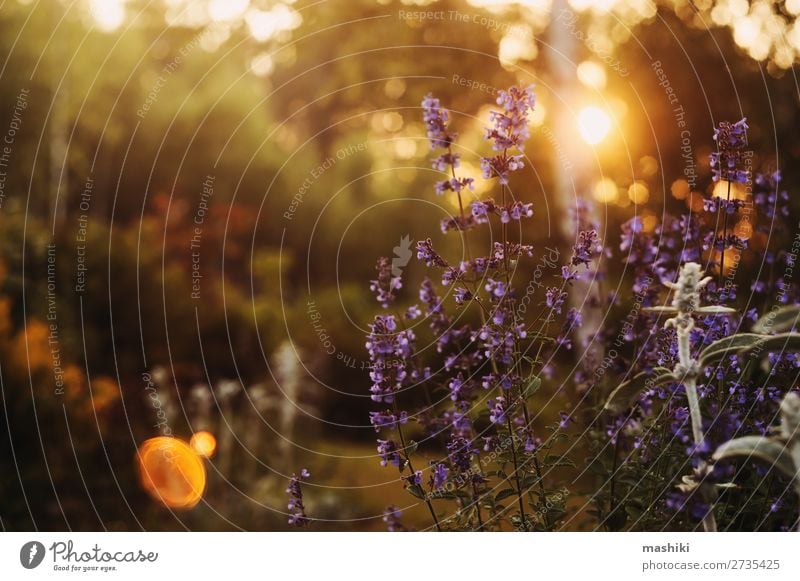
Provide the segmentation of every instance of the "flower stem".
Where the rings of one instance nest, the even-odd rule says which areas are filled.
[[[689,407],[691,424],[693,439],[696,445],[699,446],[703,443],[704,437],[702,430],[702,419],[699,401],[696,386],[696,379],[693,377],[687,377],[684,382],[684,388],[686,392]]]
[[[702,418],[696,384],[696,378],[693,376],[689,376],[684,379],[683,383],[687,398],[690,415],[690,420],[695,448],[699,451],[704,441],[704,437],[702,429]],[[705,532],[717,532],[716,520],[713,511],[713,502],[710,502],[710,508],[702,520]],[[701,460],[699,466],[700,473],[705,477],[706,462]],[[688,343],[688,332],[684,337]],[[679,341],[683,334],[679,334]]]
[[[514,441],[514,436],[510,413],[506,412],[506,416],[507,424],[511,441],[510,445],[512,456],[512,461],[514,468],[514,475],[516,483],[516,488],[518,504],[522,526],[525,527],[527,521],[524,509],[524,505],[522,496],[522,492],[519,474],[519,467],[517,459],[515,442]]]
[[[402,448],[407,464],[412,476],[416,473],[413,466],[410,456],[408,452],[406,443],[400,423],[398,422],[396,425]],[[426,496],[425,501],[434,522],[437,531],[441,532],[441,527],[430,499]],[[395,402],[395,410],[397,409],[396,400]]]
[[[731,188],[731,181],[728,180],[726,201],[726,205],[723,211],[722,243],[722,247],[720,261],[718,292],[721,292],[723,284],[724,274],[724,265],[725,251],[727,244],[727,240],[728,206],[730,202]]]
[[[475,506],[478,523],[477,531],[483,531],[483,524],[480,506],[480,495],[478,492],[476,483],[473,481],[472,485],[473,491],[473,502]]]

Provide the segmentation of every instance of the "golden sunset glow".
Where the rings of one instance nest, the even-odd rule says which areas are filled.
[[[101,30],[105,32],[112,32],[119,28],[126,16],[124,2],[121,0],[90,0],[90,12],[96,26]]]
[[[594,106],[589,106],[582,109],[578,115],[578,126],[581,137],[588,145],[595,145],[600,143],[608,134],[611,128],[612,122],[610,117],[606,112],[599,108]]]

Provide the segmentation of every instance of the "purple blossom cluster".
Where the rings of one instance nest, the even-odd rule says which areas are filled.
[[[370,389],[372,400],[381,403],[394,403],[395,394],[402,389],[409,376],[408,370],[409,362],[413,354],[416,337],[411,329],[402,330],[398,329],[397,319],[392,315],[378,315],[370,326],[370,333],[367,338],[367,348],[372,364],[370,374],[372,385]]]
[[[376,296],[378,302],[385,308],[394,301],[396,291],[400,289],[402,285],[400,276],[393,276],[391,262],[385,257],[381,257],[378,261],[376,267],[378,274],[377,279],[370,281],[370,289]]]
[[[451,178],[436,185],[436,194],[454,193],[461,212],[442,221],[441,232],[465,231],[494,222],[500,226],[500,239],[491,241],[487,252],[470,252],[460,260],[450,260],[429,237],[416,243],[416,258],[437,273],[446,292],[440,293],[429,276],[420,285],[417,304],[406,307],[405,320],[415,321],[413,334],[400,317],[380,313],[371,325],[367,345],[371,360],[372,400],[392,407],[370,413],[371,424],[381,435],[377,445],[381,464],[400,469],[407,490],[427,503],[434,525],[476,530],[500,527],[503,521],[520,530],[553,527],[547,518],[534,518],[530,504],[547,503],[547,485],[541,475],[555,456],[546,455],[556,440],[536,436],[529,406],[538,374],[546,373],[541,358],[545,344],[571,348],[571,335],[583,320],[577,308],[568,310],[557,338],[547,340],[542,321],[523,318],[515,270],[535,254],[533,246],[510,238],[507,225],[533,218],[533,203],[507,199],[508,174],[522,168],[522,151],[529,136],[528,115],[536,101],[531,87],[514,87],[500,93],[485,136],[497,155],[483,158],[484,179],[500,178],[500,201],[490,198],[472,201],[466,213],[461,194],[472,182],[456,175],[461,159],[451,150],[457,136],[449,130],[450,115],[431,94],[423,100],[423,117],[432,149],[444,150],[432,161],[435,170],[450,172]],[[596,228],[581,229],[570,262],[550,275],[567,287],[601,252]],[[501,483],[492,481],[492,476],[515,488],[512,514],[495,502],[487,503]],[[454,524],[439,523],[434,503],[454,498],[461,505]],[[397,297],[392,293],[379,291],[387,286],[385,274],[372,283],[380,304],[385,307]],[[426,470],[414,470],[413,457],[421,452],[409,436],[426,443]],[[416,353],[416,334],[427,333],[436,353]],[[525,499],[524,482],[538,478],[536,501]],[[404,402],[425,400],[427,404],[411,413],[399,398]],[[499,462],[503,470],[488,472],[487,462]],[[562,416],[553,429],[563,431],[569,422]],[[567,289],[559,289],[559,306],[567,299]],[[394,515],[385,522],[394,529]]]
[[[747,137],[746,133],[749,128],[745,118],[735,123],[725,121],[721,122],[714,132],[713,138],[717,146],[717,151],[711,152],[710,163],[714,181],[723,181],[745,183],[749,180],[749,172],[745,165],[745,159],[747,143]]]
[[[535,96],[532,85],[527,87],[512,87],[507,91],[500,91],[496,103],[503,109],[499,111],[494,110],[490,112],[490,126],[486,128],[485,139],[492,142],[492,149],[501,154],[480,159],[484,179],[498,178],[502,186],[508,185],[509,174],[524,167],[523,154],[509,154],[509,150],[524,151],[525,142],[529,139],[528,115],[535,105]]]
[[[460,167],[460,156],[452,151],[452,146],[458,136],[447,129],[450,119],[450,115],[448,110],[441,107],[439,99],[435,98],[429,94],[422,100],[423,120],[426,126],[428,139],[432,150],[444,149],[444,152],[431,161],[432,168],[440,172],[449,173],[450,177],[435,184],[435,191],[439,196],[451,191],[460,195],[463,189],[474,190],[474,178],[462,177],[457,177],[455,170]],[[452,226],[463,230],[469,226],[462,218],[462,222],[456,223]],[[441,228],[446,231],[444,223]]]
[[[308,525],[310,520],[306,515],[301,484],[302,481],[310,477],[310,473],[307,469],[303,468],[299,475],[293,474],[290,479],[286,492],[289,497],[289,501],[287,507],[289,511],[288,524],[300,527]]]
[[[457,136],[449,130],[449,114],[430,94],[422,103],[431,148],[444,150],[433,161],[433,168],[451,175],[435,187],[438,194],[454,193],[461,212],[441,222],[443,234],[497,224],[500,235],[483,253],[472,248],[459,260],[450,260],[447,245],[426,237],[417,242],[416,257],[439,276],[443,291],[427,276],[419,287],[418,303],[405,306],[404,315],[376,315],[366,342],[371,357],[372,400],[387,407],[370,413],[370,423],[377,433],[380,464],[397,468],[409,493],[427,503],[434,527],[483,530],[507,523],[516,530],[550,530],[557,517],[543,517],[538,503],[546,503],[549,468],[570,463],[553,450],[554,442],[584,420],[581,410],[571,404],[557,413],[545,434],[532,420],[538,386],[557,377],[560,356],[582,353],[572,378],[583,401],[592,401],[622,378],[659,375],[669,379],[645,384],[625,412],[595,417],[587,430],[597,439],[592,467],[611,457],[605,473],[612,482],[594,495],[603,526],[621,529],[638,505],[649,509],[638,521],[644,527],[716,527],[716,519],[730,518],[740,490],[749,486],[732,466],[714,462],[713,453],[721,444],[744,433],[765,435],[772,433],[778,405],[800,369],[800,357],[795,350],[763,353],[760,366],[734,351],[701,365],[701,351],[755,324],[773,296],[778,305],[797,304],[797,285],[792,279],[799,249],[789,244],[776,253],[766,247],[750,290],[757,301],[738,311],[737,269],[752,259],[747,249],[776,235],[791,239],[791,206],[779,172],[751,172],[752,156],[747,150],[747,121],[720,124],[713,135],[718,148],[709,159],[713,182],[727,182],[727,194],[708,196],[700,214],[663,214],[660,221],[635,216],[622,224],[619,248],[620,262],[632,278],[631,302],[617,290],[600,293],[605,276],[597,257],[614,255],[603,243],[587,202],[576,206],[574,220],[576,235],[571,254],[537,296],[543,311],[532,320],[525,317],[515,272],[536,254],[532,246],[509,236],[509,224],[533,218],[533,203],[508,199],[509,174],[523,167],[523,151],[529,136],[527,116],[536,102],[531,87],[513,87],[499,96],[485,135],[495,154],[481,159],[484,180],[498,178],[500,196],[470,201],[467,213],[461,195],[472,182],[456,175],[461,159],[451,150]],[[379,263],[372,289],[384,309],[398,299],[386,261]],[[778,490],[765,490],[766,517],[780,522],[793,509]],[[585,321],[597,312],[628,309],[621,317],[608,317],[587,334]],[[442,522],[439,508],[444,501],[457,502],[458,510]],[[416,351],[417,334],[430,335],[430,350]],[[383,518],[391,530],[401,530],[394,508]],[[587,292],[580,309],[570,297],[575,289]],[[424,470],[413,469],[415,456],[424,456]]]
[[[393,504],[386,507],[386,508],[382,519],[386,526],[388,532],[403,532],[408,530],[401,521],[402,513],[401,509]]]
[[[767,247],[759,253],[749,253],[750,236],[765,235],[758,243],[771,239],[784,248],[793,235],[785,223],[790,214],[788,194],[782,189],[780,172],[750,173],[751,155],[747,150],[746,120],[735,123],[722,122],[713,134],[718,150],[711,155],[710,165],[713,181],[728,181],[728,196],[705,199],[704,214],[664,215],[662,221],[648,231],[638,216],[623,223],[620,247],[622,259],[633,275],[633,292],[638,304],[633,318],[625,319],[623,329],[609,325],[602,333],[632,347],[631,356],[618,357],[606,374],[624,376],[666,368],[673,369],[680,359],[675,329],[662,329],[664,318],[646,309],[663,305],[660,281],[675,281],[680,266],[691,261],[707,265],[713,276],[701,295],[705,304],[735,306],[744,304],[737,294],[736,276],[745,264],[763,264],[766,268],[746,269],[751,292],[746,307],[733,314],[696,314],[689,337],[693,356],[717,341],[744,331],[774,304],[797,304],[797,283],[777,273],[793,270],[794,258],[786,249],[776,252]],[[697,470],[705,466],[709,472],[692,485],[664,487],[653,493],[652,507],[640,526],[674,527],[678,522],[691,529],[715,511],[719,520],[735,516],[729,527],[747,526],[730,506],[748,501],[746,495],[738,493],[749,485],[742,474],[763,477],[763,466],[744,472],[713,462],[711,454],[722,443],[745,434],[769,434],[782,398],[792,385],[800,364],[796,352],[765,353],[761,372],[734,352],[702,370],[696,384],[702,411],[702,444],[694,443],[686,390],[681,380],[644,389],[633,408],[611,419],[602,433],[618,453],[614,463],[625,462],[626,478],[635,479],[652,472],[665,473],[672,457],[676,484],[681,483],[681,457]],[[779,486],[761,492],[772,516],[760,514],[759,519],[786,519]],[[752,195],[731,197],[732,184],[752,184]],[[755,226],[743,238],[728,228],[735,223]],[[709,492],[715,484],[728,483],[734,477],[736,486]],[[640,493],[634,488],[621,493],[634,496]]]

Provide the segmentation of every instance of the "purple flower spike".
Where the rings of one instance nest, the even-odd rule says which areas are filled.
[[[743,184],[747,183],[750,173],[745,167],[745,148],[747,144],[746,132],[749,127],[746,122],[746,117],[735,123],[721,122],[714,132],[714,139],[717,144],[717,151],[711,153],[710,162],[714,181],[724,181],[737,182]]]

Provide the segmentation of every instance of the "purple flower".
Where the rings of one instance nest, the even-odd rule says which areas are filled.
[[[400,469],[402,465],[402,460],[396,444],[393,440],[389,440],[377,439],[377,450],[381,460],[380,464],[385,467],[391,464]]]
[[[420,286],[419,295],[420,301],[426,306],[426,310],[428,315],[441,313],[442,307],[441,302],[437,294],[432,282],[429,278],[425,278]]]
[[[431,478],[431,489],[436,490],[442,488],[446,483],[449,472],[449,470],[446,465],[442,463],[437,463],[432,471]]]
[[[567,297],[567,293],[556,287],[549,287],[545,293],[545,303],[547,307],[559,314],[562,312],[562,307]]]
[[[567,312],[564,323],[559,334],[556,338],[556,345],[568,349],[568,350],[572,348],[572,342],[570,337],[575,330],[581,326],[582,322],[582,316],[579,310],[571,307]]]
[[[446,261],[433,249],[431,239],[429,238],[425,240],[419,240],[417,243],[417,258],[425,262],[427,266],[447,267],[448,265]]]
[[[467,472],[470,468],[472,456],[480,454],[474,447],[472,441],[460,435],[455,435],[447,444],[448,455],[451,463],[458,471]]]
[[[388,532],[397,532],[406,531],[407,529],[401,522],[402,511],[396,505],[390,505],[386,507],[382,520],[386,525]]]
[[[387,308],[396,298],[395,291],[402,287],[401,278],[398,276],[392,276],[392,267],[390,261],[385,257],[380,257],[377,262],[376,269],[378,272],[378,279],[370,281],[370,290],[376,294],[376,299],[382,307]]]
[[[598,233],[594,230],[589,230],[579,232],[578,240],[573,247],[573,253],[570,261],[573,266],[583,265],[588,267],[595,255],[599,253],[602,249],[599,244],[598,239]]]
[[[498,177],[500,181],[501,185],[508,185],[509,173],[524,168],[523,155],[499,155],[499,156],[481,158],[481,163],[482,175],[484,179],[490,179],[494,177]]]
[[[710,164],[715,182],[721,180],[746,184],[749,178],[749,169],[745,169],[745,148],[747,144],[746,132],[749,127],[746,122],[746,117],[735,123],[723,122],[715,129],[713,138],[717,143],[717,151],[711,153]]]
[[[490,199],[485,201],[476,201],[471,204],[471,213],[477,224],[481,224],[488,223],[490,214],[494,213],[495,209],[494,201]]]
[[[448,266],[444,270],[442,274],[442,285],[449,286],[461,279],[462,273],[461,271],[453,267]]]
[[[535,107],[535,96],[532,85],[528,87],[512,87],[507,91],[500,91],[496,103],[502,107],[503,111],[490,111],[490,118],[491,126],[486,129],[485,139],[493,141],[493,150],[500,151],[515,148],[522,151],[524,147],[524,143],[529,137],[528,122],[527,118],[528,112]]]
[[[477,224],[472,215],[467,215],[465,216],[450,216],[452,217],[442,219],[440,223],[440,230],[445,234],[451,230],[465,231],[472,228]]]
[[[531,218],[533,214],[532,204],[515,201],[501,212],[501,220],[505,223],[511,220],[519,221],[524,217]],[[509,218],[503,219],[504,213]]]
[[[418,305],[415,304],[407,308],[404,317],[409,320],[414,320],[420,317],[422,313]]]
[[[379,402],[390,403],[394,402],[394,393],[402,388],[407,378],[409,361],[413,353],[416,337],[411,329],[397,331],[397,323],[393,315],[378,315],[370,326],[370,333],[367,338],[366,346],[370,357],[371,365],[370,377],[372,381],[371,393],[373,401]]]
[[[494,242],[494,255],[495,263],[499,264],[504,261],[506,252],[510,259],[517,258],[522,256],[533,257],[533,247],[530,245],[525,245],[511,242],[507,242],[504,249],[502,242]]]
[[[453,401],[458,401],[465,386],[463,379],[460,374],[458,377],[451,379],[448,384],[448,388],[450,392],[450,399]]]
[[[514,149],[523,151],[525,142],[529,137],[527,113],[535,106],[535,97],[532,86],[524,88],[520,87],[512,87],[507,91],[500,91],[497,102],[503,110],[490,112],[490,127],[486,128],[485,139],[492,141],[492,149],[502,153],[498,156],[481,158],[481,166],[484,178],[489,179],[495,176],[499,178],[502,185],[507,185],[510,172],[521,169],[524,165],[521,155],[509,155],[507,150]]]
[[[448,191],[452,191],[459,194],[465,187],[470,190],[474,190],[474,182],[473,178],[450,178],[452,179],[440,181],[435,184],[435,190],[438,195],[442,195]]]
[[[534,452],[540,448],[541,444],[541,440],[535,437],[531,434],[527,432],[524,442],[524,450],[530,454]]]
[[[422,100],[423,116],[423,120],[426,126],[428,138],[432,149],[441,148],[449,148],[452,143],[455,139],[456,135],[447,131],[447,125],[449,122],[449,112],[445,109],[441,107],[439,99],[429,94]]]
[[[310,477],[310,472],[304,468],[300,471],[300,475],[294,474],[290,477],[290,482],[286,490],[289,497],[289,501],[287,506],[289,511],[288,524],[300,527],[308,524],[310,520],[306,515],[303,500],[303,495],[301,487],[301,481]]]
[[[432,168],[444,172],[450,167],[456,169],[460,167],[460,155],[452,153],[448,151],[432,160]]]
[[[405,425],[408,421],[408,414],[404,411],[400,412],[399,417],[388,410],[381,412],[370,412],[370,422],[374,427],[377,433],[381,428],[389,428],[391,429],[398,425]]]
[[[473,297],[472,293],[468,289],[461,287],[457,287],[454,291],[454,298],[455,302],[459,305],[463,305],[465,302],[470,301]]]
[[[402,478],[411,486],[416,486],[421,485],[422,481],[422,472],[418,470],[407,476]]]
[[[489,293],[493,300],[499,299],[505,296],[507,292],[507,285],[502,281],[495,280],[489,277],[485,286],[485,290]]]
[[[494,398],[486,401],[490,411],[490,421],[495,424],[500,424],[505,423],[507,410],[505,397],[501,396]]]

